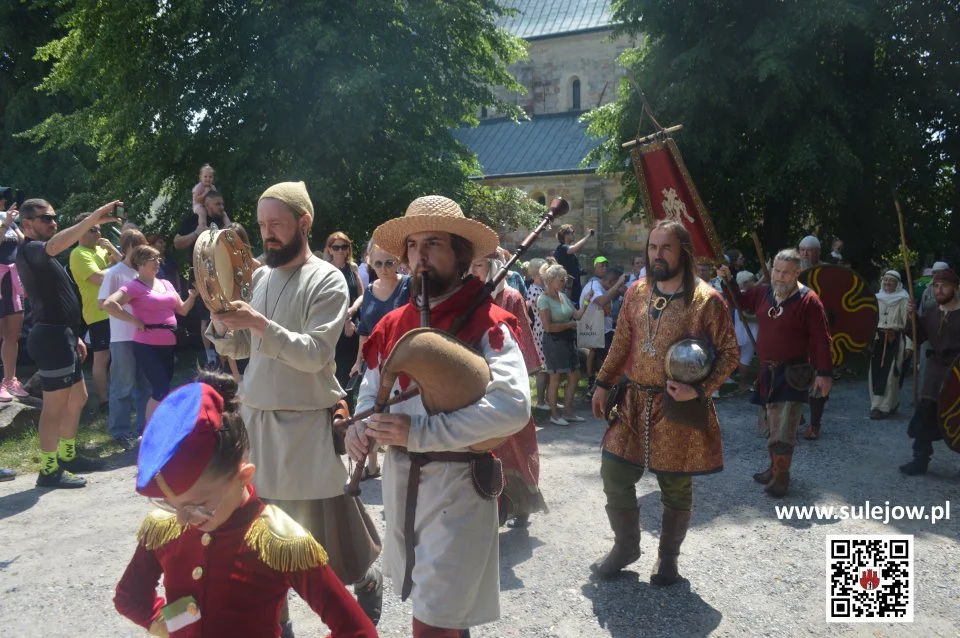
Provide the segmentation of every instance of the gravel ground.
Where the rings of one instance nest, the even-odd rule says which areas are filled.
[[[693,521],[679,563],[689,582],[662,591],[647,584],[655,557],[661,511],[655,478],[647,476],[639,483],[643,556],[621,579],[598,583],[590,581],[588,565],[611,545],[599,475],[599,443],[604,427],[596,420],[563,429],[549,425],[540,431],[542,487],[551,512],[534,518],[528,530],[503,530],[500,537],[502,620],[472,631],[478,637],[689,636],[960,636],[960,498],[953,504],[952,519],[932,525],[929,521],[777,521],[774,504],[749,477],[767,461],[763,441],[755,437],[755,411],[742,396],[718,401],[725,448],[725,471],[695,480]],[[134,534],[149,506],[134,493],[133,457],[118,458],[115,469],[93,475],[86,490],[53,492],[34,489],[31,475],[0,485],[0,636],[138,636],[144,633],[116,613],[111,601],[115,585],[133,551]],[[841,505],[845,504],[942,505],[956,495],[960,480],[960,458],[939,444],[928,476],[910,479],[895,470],[910,457],[905,415],[878,422],[869,420],[865,382],[848,381],[838,384],[827,409],[821,441],[802,444],[795,457],[791,495],[776,505]],[[916,604],[913,624],[829,624],[825,622],[825,537],[829,534],[915,534]],[[401,603],[387,582],[381,636],[409,635],[410,605]],[[291,605],[298,636],[317,635],[322,624],[298,598]],[[376,520],[381,521],[379,481],[364,483],[364,497]],[[904,408],[909,410],[909,382],[904,390]]]

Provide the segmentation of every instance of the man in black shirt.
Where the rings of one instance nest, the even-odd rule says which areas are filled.
[[[198,216],[192,211],[185,215],[182,219],[179,231],[173,240],[174,246],[177,250],[187,250],[190,267],[188,280],[191,285],[195,280],[193,269],[193,252],[195,243],[200,234],[208,229],[208,225],[200,225]],[[215,224],[219,230],[226,228],[231,224],[225,209],[223,197],[218,191],[212,190],[205,195],[204,203],[207,213],[208,224]],[[208,366],[212,367],[218,364],[219,358],[213,346],[206,338],[205,333],[211,316],[205,304],[195,304],[193,313],[200,318],[200,332],[206,354]]]
[[[76,454],[76,437],[80,416],[88,397],[81,366],[86,356],[86,346],[80,337],[81,307],[70,276],[55,256],[76,243],[82,235],[98,224],[119,221],[111,215],[120,201],[112,202],[98,209],[81,222],[57,233],[57,213],[46,200],[30,198],[21,205],[21,219],[25,240],[17,253],[16,264],[24,288],[30,300],[33,325],[28,337],[28,352],[38,367],[43,393],[43,404],[39,421],[41,470],[37,480],[37,487],[66,488],[84,487],[86,480],[71,473],[102,469],[102,461]]]
[[[572,285],[569,294],[572,303],[579,308],[579,302],[582,292],[582,283],[581,279],[582,273],[576,252],[580,251],[585,244],[596,232],[592,229],[588,229],[587,234],[578,241],[574,242],[574,229],[572,225],[564,224],[557,233],[559,244],[555,250],[554,257],[560,265],[564,267],[572,281]]]

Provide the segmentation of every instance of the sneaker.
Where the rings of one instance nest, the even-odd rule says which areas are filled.
[[[0,482],[13,481],[17,473],[13,470],[5,468],[0,468]]]
[[[72,460],[67,461],[58,457],[58,465],[69,472],[90,472],[103,470],[105,467],[105,463],[102,459],[97,459],[77,454]]]
[[[13,396],[7,388],[6,384],[0,384],[0,403],[12,402]]]
[[[561,417],[550,417],[549,422],[554,425],[561,426],[569,426],[570,424],[565,418]]]
[[[19,380],[15,376],[9,381],[4,383],[8,392],[15,397],[29,397],[30,395]]]
[[[80,488],[86,486],[87,482],[85,478],[75,475],[60,466],[56,471],[50,474],[39,474],[37,480],[36,486],[44,488],[61,488],[65,489]]]
[[[540,403],[535,406],[536,411],[537,410],[544,411],[548,411],[550,410],[550,406],[548,404],[544,403]]]
[[[571,422],[584,422],[585,418],[581,416],[577,415],[573,415],[571,416],[566,416],[564,417],[566,421]]]

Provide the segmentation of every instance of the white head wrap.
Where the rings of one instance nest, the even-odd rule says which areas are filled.
[[[898,282],[894,292],[890,293],[884,291],[881,283],[881,289],[877,294],[878,300],[885,303],[891,303],[903,299],[909,299],[909,293],[903,289],[901,277],[898,271],[894,270],[889,270],[884,273],[883,278],[889,277],[893,278]]]
[[[821,249],[821,244],[817,237],[812,235],[808,235],[801,240],[799,244],[799,248],[812,248]]]

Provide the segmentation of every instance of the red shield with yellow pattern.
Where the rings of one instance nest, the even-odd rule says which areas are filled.
[[[867,351],[873,340],[877,326],[879,313],[875,295],[857,273],[846,267],[821,264],[805,270],[800,274],[799,281],[817,293],[823,304],[829,321],[832,340],[832,358],[834,367],[842,365],[849,355]]]
[[[953,362],[946,375],[942,385],[938,399],[938,423],[945,443],[954,451],[960,453],[960,356]]]
[[[687,169],[677,146],[671,137],[659,137],[653,141],[636,147],[630,152],[645,212],[651,225],[665,219],[681,222],[691,233],[695,255],[698,260],[715,264],[722,261],[722,246],[711,219]]]

